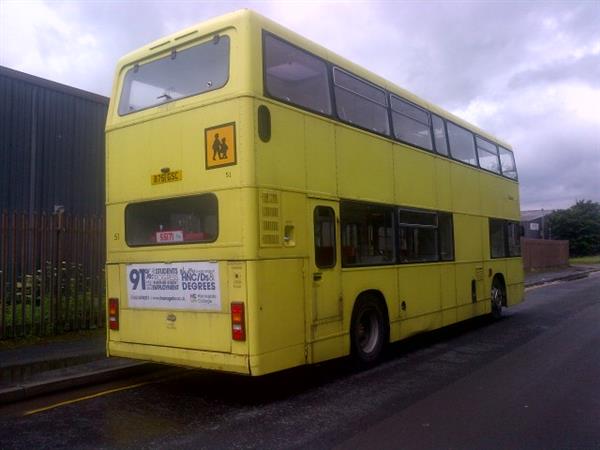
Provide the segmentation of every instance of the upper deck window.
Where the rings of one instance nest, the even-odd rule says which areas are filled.
[[[432,115],[432,126],[436,152],[443,155],[448,156],[448,152],[446,131],[443,119],[433,114]]]
[[[389,135],[389,124],[387,108],[387,96],[385,91],[378,87],[360,79],[336,67],[333,73],[337,113],[340,119],[346,122],[366,129],[381,134]]]
[[[478,165],[474,142],[474,137],[471,132],[450,122],[447,122],[447,128],[451,154],[454,159],[458,160],[471,165],[476,166]]]
[[[476,142],[480,167],[498,174],[500,173],[500,164],[498,156],[498,151],[496,145],[486,140],[476,136]]]
[[[502,174],[507,177],[516,180],[517,178],[517,174],[515,162],[513,153],[509,150],[499,146],[499,152],[502,171]]]
[[[314,56],[268,34],[264,34],[264,43],[265,89],[269,95],[276,98],[322,114],[331,115],[331,102],[327,67],[326,63]]]
[[[433,150],[429,122],[429,113],[423,109],[409,103],[394,96],[391,96],[391,103],[394,134],[397,139],[428,150]]]
[[[183,50],[173,49],[170,54],[162,58],[146,63],[139,63],[129,69],[125,76],[118,109],[119,115],[124,115],[167,102],[221,88],[227,83],[229,75],[230,40],[227,35],[216,36],[209,41]]]

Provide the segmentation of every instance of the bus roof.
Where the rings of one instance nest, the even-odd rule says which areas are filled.
[[[391,82],[312,41],[249,9],[241,9],[200,23],[159,39],[125,55],[119,59],[117,67],[117,74],[126,66],[146,58],[154,54],[182,44],[203,35],[211,34],[230,27],[240,28],[245,26],[254,29],[262,29],[270,32],[312,53],[325,60],[373,83],[399,96],[455,123],[479,135],[495,142],[504,147],[512,150],[511,145],[489,133],[434,104],[427,101]]]

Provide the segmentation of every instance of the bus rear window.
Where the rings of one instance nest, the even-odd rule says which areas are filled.
[[[211,242],[216,240],[218,233],[218,200],[214,194],[204,194],[195,196],[144,202],[127,205],[125,212],[125,227],[126,241],[129,246],[160,245]]]
[[[209,41],[183,50],[173,49],[170,54],[162,58],[143,64],[137,64],[128,70],[125,76],[118,109],[119,115],[124,115],[167,102],[213,90],[223,87],[227,82],[229,75],[229,63],[230,41],[228,36],[216,36]]]

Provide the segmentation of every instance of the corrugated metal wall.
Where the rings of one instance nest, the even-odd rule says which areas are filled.
[[[31,212],[54,212],[55,206],[59,205],[64,207],[65,212],[77,215],[104,215],[104,128],[108,105],[108,98],[32,76],[0,66],[0,210]]]

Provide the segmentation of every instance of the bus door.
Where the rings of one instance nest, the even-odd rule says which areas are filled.
[[[336,202],[318,199],[309,199],[310,223],[313,222],[312,245],[310,252],[310,270],[309,275],[311,284],[312,316],[312,334],[314,338],[322,334],[318,329],[320,324],[329,323],[341,320],[343,311],[341,288],[341,264],[339,254],[339,244],[340,240],[339,227],[339,204]]]

